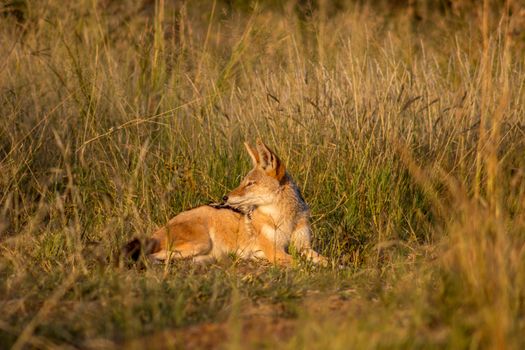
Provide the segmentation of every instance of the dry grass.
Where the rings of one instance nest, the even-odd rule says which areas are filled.
[[[508,3],[512,12],[485,0],[483,10],[464,17],[424,10],[422,19],[403,9],[392,13],[363,4],[337,11],[321,4],[312,14],[295,11],[293,3],[251,6],[201,2],[177,4],[160,0],[133,4],[108,1],[61,2],[49,0],[22,6],[24,18],[0,17],[0,346],[5,347],[139,347],[146,341],[159,347],[212,346],[216,340],[224,347],[269,346],[318,349],[396,347],[523,348],[525,284],[525,58],[520,2]],[[259,135],[282,156],[312,209],[316,249],[347,267],[339,270],[317,270],[302,264],[288,270],[229,260],[202,269],[185,262],[142,269],[115,267],[114,253],[130,236],[144,236],[181,210],[217,199],[237,184],[250,165],[241,145]]]

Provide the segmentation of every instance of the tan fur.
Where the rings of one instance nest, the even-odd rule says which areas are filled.
[[[205,256],[211,258],[220,258],[229,253],[236,253],[240,256],[250,258],[257,254],[255,239],[250,226],[245,223],[244,215],[228,209],[218,209],[208,206],[202,206],[181,213],[170,220],[167,225],[158,229],[153,235],[153,239],[160,243],[156,249],[150,253],[150,257],[160,260]]]
[[[220,258],[232,252],[243,258],[265,258],[275,264],[286,265],[292,263],[292,257],[286,250],[291,243],[302,254],[315,263],[327,264],[326,259],[311,249],[311,231],[309,221],[309,210],[292,178],[287,174],[284,164],[268,147],[259,140],[255,149],[245,143],[254,167],[241,182],[239,186],[227,195],[226,203],[246,214],[242,214],[230,209],[203,206],[180,213],[169,221],[166,226],[160,228],[154,233],[147,253],[152,259],[165,260],[181,258],[191,258],[201,262],[216,258]]]

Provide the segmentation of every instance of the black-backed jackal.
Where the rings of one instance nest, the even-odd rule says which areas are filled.
[[[286,251],[290,244],[301,254],[314,263],[327,264],[327,259],[311,249],[311,229],[309,221],[309,209],[281,160],[262,141],[258,140],[255,149],[244,143],[253,163],[253,169],[247,174],[238,187],[225,196],[223,205],[204,205],[178,214],[163,227],[156,231],[143,247],[144,254],[153,259],[161,261],[180,258],[191,258],[195,261],[202,262],[232,253],[242,258],[264,258],[275,264],[287,265],[292,262],[292,256]],[[141,246],[140,242],[136,238],[125,246],[126,256],[138,257]]]

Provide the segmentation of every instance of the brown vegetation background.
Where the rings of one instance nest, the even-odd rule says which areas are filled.
[[[524,1],[180,1],[13,0],[0,2],[0,348],[129,348],[156,347],[336,349],[359,348],[523,348],[525,327],[525,10]],[[262,137],[283,159],[311,207],[314,247],[333,261],[333,268],[316,268],[298,258],[293,268],[283,269],[260,262],[242,262],[235,256],[202,268],[184,260],[167,265],[127,265],[117,257],[121,245],[134,236],[144,237],[182,210],[220,199],[250,168],[242,142]]]

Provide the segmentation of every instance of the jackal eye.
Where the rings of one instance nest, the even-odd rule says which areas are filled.
[[[246,188],[247,187],[251,186],[255,184],[255,181],[251,180],[252,181],[248,181],[246,184]]]

